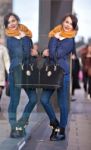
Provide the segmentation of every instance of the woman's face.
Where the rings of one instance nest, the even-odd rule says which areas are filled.
[[[19,23],[15,17],[14,16],[10,16],[8,20],[8,28],[12,30],[18,29],[17,28]]]
[[[62,24],[63,26],[64,31],[67,32],[72,31],[73,30],[72,21],[70,17],[66,17],[66,18],[63,22]]]

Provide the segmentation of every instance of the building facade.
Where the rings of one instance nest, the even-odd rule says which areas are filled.
[[[10,12],[12,11],[12,0],[0,0],[0,37],[3,38],[4,38],[4,30],[3,21],[4,15],[5,15]]]

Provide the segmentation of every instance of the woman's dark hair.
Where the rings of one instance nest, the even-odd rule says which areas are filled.
[[[78,24],[77,26],[78,20],[76,16],[77,15],[70,14],[68,14],[65,16],[64,17],[62,20],[63,23],[67,17],[70,17],[72,21],[72,23],[73,29],[78,30]]]
[[[7,14],[4,18],[4,25],[6,29],[8,25],[8,21],[10,17],[10,16],[14,16],[18,22],[19,20],[20,22],[20,18],[14,13],[11,13]]]

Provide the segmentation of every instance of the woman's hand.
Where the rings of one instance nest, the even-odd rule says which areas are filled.
[[[74,54],[72,54],[71,57],[72,60],[75,60],[76,59],[76,55]]]
[[[49,55],[49,49],[45,49],[43,52],[42,56],[44,57],[48,57]]]
[[[31,56],[38,56],[38,51],[34,49],[31,49]]]

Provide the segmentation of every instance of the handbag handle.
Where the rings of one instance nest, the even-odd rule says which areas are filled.
[[[58,59],[57,58],[58,54],[57,49],[56,47],[54,58],[54,65],[56,66],[58,63]],[[51,61],[50,56],[45,56],[44,59],[45,57],[46,61],[45,65],[51,64]]]

